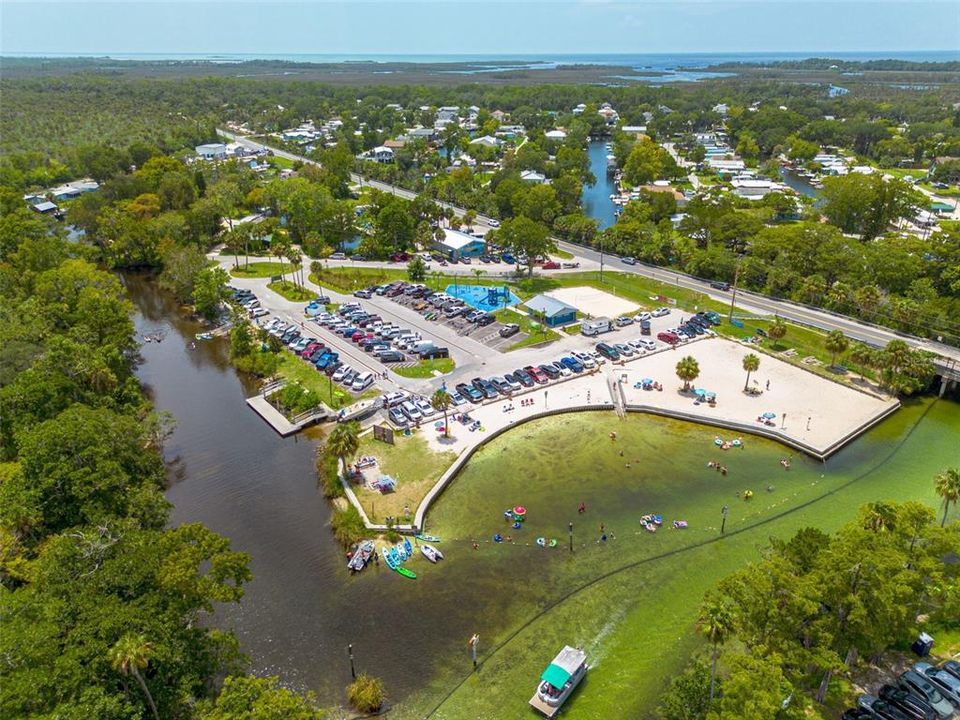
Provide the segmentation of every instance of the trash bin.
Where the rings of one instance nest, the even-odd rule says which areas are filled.
[[[921,632],[911,646],[911,650],[920,657],[924,657],[928,655],[934,644],[934,638],[925,632]]]

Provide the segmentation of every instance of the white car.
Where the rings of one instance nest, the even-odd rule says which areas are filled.
[[[425,418],[435,413],[435,411],[431,404],[425,399],[421,397],[413,397],[413,402]]]
[[[451,402],[454,406],[459,406],[464,404],[468,401],[455,391],[449,394]]]
[[[633,318],[635,322],[640,322],[651,319],[651,313],[647,312],[642,312],[637,315]]]
[[[423,419],[423,415],[414,403],[408,400],[400,405],[400,408],[411,422],[417,422]]]
[[[643,354],[646,349],[642,341],[640,340],[631,340],[627,342],[627,345],[636,350],[638,354]]]
[[[587,353],[574,353],[573,356],[583,365],[585,369],[592,369],[597,367],[597,363],[591,355]]]
[[[556,361],[551,364],[555,367],[562,377],[568,377],[572,375],[572,371],[565,365],[561,361]]]
[[[494,219],[490,219],[486,221],[487,225],[492,228],[496,228],[500,227],[500,222]]]
[[[651,313],[652,317],[661,317],[666,316],[670,314],[670,309],[666,307],[659,307]]]
[[[332,380],[339,383],[344,379],[346,375],[352,371],[352,367],[349,365],[343,365],[335,371],[332,376]]]
[[[617,327],[624,327],[633,324],[634,320],[627,316],[621,316],[615,319],[615,323]]]
[[[644,349],[648,351],[652,351],[657,348],[657,344],[655,341],[647,339],[642,339],[638,341]]]

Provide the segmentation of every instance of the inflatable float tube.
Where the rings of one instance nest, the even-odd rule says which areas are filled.
[[[541,547],[546,547],[546,538],[542,537],[538,537],[536,540],[536,544]]]
[[[558,545],[558,541],[556,538],[552,538],[549,543],[549,547],[554,548]]]
[[[522,528],[522,523],[518,521],[517,521],[513,523],[513,529],[517,529],[518,530]]]
[[[503,540],[503,536],[498,533],[494,535],[493,536],[493,541],[496,543],[501,543]]]
[[[714,442],[716,446],[722,446],[723,442],[720,437],[715,437],[715,438]]]

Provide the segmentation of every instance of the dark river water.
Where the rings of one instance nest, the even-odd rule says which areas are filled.
[[[397,700],[420,685],[442,645],[468,631],[453,597],[447,598],[431,624],[435,632],[422,633],[422,606],[426,584],[404,582],[384,568],[369,567],[362,576],[349,577],[339,546],[335,544],[328,525],[331,509],[316,487],[313,456],[316,435],[282,439],[244,404],[254,388],[228,364],[225,341],[198,342],[196,351],[187,346],[199,327],[185,318],[171,297],[141,275],[123,277],[137,312],[135,320],[139,334],[163,334],[162,342],[144,342],[139,373],[158,409],[171,411],[177,418],[177,428],[165,451],[171,468],[168,498],[174,505],[172,524],[198,522],[231,539],[233,548],[250,554],[253,577],[240,604],[219,607],[213,623],[236,632],[256,674],[278,674],[290,687],[315,689],[325,704],[338,704],[351,677],[346,646],[353,643],[358,668],[386,679],[391,698]]]

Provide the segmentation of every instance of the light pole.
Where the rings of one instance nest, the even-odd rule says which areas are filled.
[[[603,281],[603,273],[604,257],[603,240],[603,236],[601,232],[600,237],[600,266],[599,279],[602,284]]]
[[[737,290],[740,267],[743,257],[741,254],[738,258],[735,270],[735,274],[730,306],[728,317],[728,322],[732,322]]]
[[[572,554],[573,550],[573,523],[569,522],[568,526],[569,540],[569,550]]]
[[[352,644],[348,644],[348,653],[350,665],[351,675],[354,680],[356,677]]]
[[[729,510],[728,506],[725,504],[722,508],[722,515],[721,534],[725,534],[725,525],[727,518]]]

